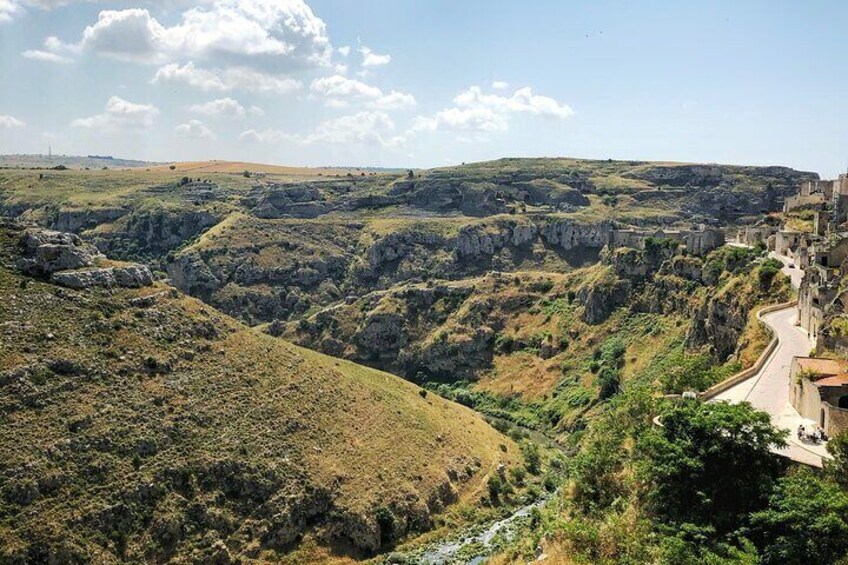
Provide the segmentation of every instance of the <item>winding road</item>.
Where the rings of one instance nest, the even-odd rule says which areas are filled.
[[[787,436],[787,447],[776,452],[795,461],[817,467],[822,467],[822,458],[830,458],[823,444],[814,444],[799,440],[795,433],[799,425],[812,422],[801,417],[789,402],[790,382],[790,368],[793,356],[807,356],[814,345],[805,331],[797,325],[798,310],[795,305],[763,315],[761,320],[772,329],[778,340],[778,344],[761,369],[750,378],[739,383],[714,397],[711,401],[728,401],[734,403],[749,401],[755,408],[768,412],[776,426],[789,432]],[[783,272],[790,277],[793,286],[797,289],[804,273],[798,269],[788,267],[791,259],[771,253],[770,256],[784,262]]]

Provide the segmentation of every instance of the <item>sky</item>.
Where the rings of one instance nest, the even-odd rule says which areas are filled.
[[[668,1],[460,0],[0,0],[0,153],[24,153],[93,154],[158,161],[222,159],[293,165],[427,167],[515,156],[557,156],[791,166],[833,178],[848,167],[848,33],[848,2]]]

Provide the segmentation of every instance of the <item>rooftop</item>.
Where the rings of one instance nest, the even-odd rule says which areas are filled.
[[[848,373],[848,362],[841,360],[805,357],[794,357],[802,371],[806,371],[814,373],[820,376],[825,377],[840,375]]]
[[[840,387],[848,384],[848,373],[842,373],[837,375],[832,376],[828,376],[817,380],[813,383],[818,387]]]

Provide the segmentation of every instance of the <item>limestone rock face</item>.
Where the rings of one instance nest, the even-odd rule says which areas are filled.
[[[89,269],[59,272],[53,273],[50,278],[51,282],[71,288],[80,289],[94,287],[111,287],[116,286],[116,280],[114,269],[110,268],[91,268]]]
[[[69,232],[78,233],[83,230],[95,227],[100,224],[112,222],[127,214],[127,210],[120,208],[113,208],[83,209],[58,210],[51,216],[49,223],[52,229],[62,232]]]
[[[148,267],[143,265],[130,265],[125,267],[114,267],[94,268],[56,272],[51,275],[50,279],[53,283],[77,289],[95,287],[115,287],[138,288],[151,285],[154,279]]]
[[[221,287],[221,282],[211,271],[209,267],[197,253],[188,253],[178,256],[176,260],[167,266],[167,273],[177,287],[191,294],[205,295]]]
[[[34,258],[38,270],[45,274],[49,274],[68,269],[75,269],[92,265],[97,251],[87,246],[45,244],[40,246],[36,249]]]
[[[589,324],[597,324],[608,318],[616,308],[627,303],[630,296],[631,284],[628,280],[617,280],[610,282],[582,288],[578,294],[578,299],[584,306],[582,320]]]
[[[132,288],[137,288],[151,285],[153,282],[153,276],[149,269],[146,265],[136,264],[113,268],[117,286]]]
[[[555,220],[543,225],[540,230],[541,235],[549,244],[558,246],[565,250],[569,250],[578,247],[589,247],[600,248],[608,243],[613,229],[611,224],[607,222],[600,222],[596,224],[580,224],[570,220]]]
[[[40,229],[27,229],[21,237],[21,244],[24,249],[24,256],[19,262],[19,268],[28,274],[39,275],[50,275],[58,271],[91,266],[99,253],[95,247],[83,244],[79,237],[73,234]]]
[[[27,274],[39,276],[48,276],[53,283],[72,288],[109,287],[115,286],[136,288],[151,285],[153,281],[152,273],[146,265],[130,264],[121,266],[97,267],[94,263],[104,258],[94,246],[83,243],[79,237],[74,234],[36,228],[26,229],[21,238],[20,243],[23,250],[23,256],[18,263],[20,270]]]

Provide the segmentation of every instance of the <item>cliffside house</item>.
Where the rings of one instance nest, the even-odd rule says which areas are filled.
[[[690,230],[662,230],[615,229],[611,232],[609,246],[613,249],[624,247],[639,249],[644,249],[646,240],[650,239],[661,240],[673,240],[686,247],[687,252],[692,255],[702,256],[725,244],[725,235],[723,230],[700,224]]]
[[[793,357],[790,369],[790,401],[801,416],[816,422],[824,428],[826,434],[831,437],[848,429],[848,361],[805,357]]]
[[[776,233],[777,229],[776,227],[768,225],[760,225],[758,226],[746,226],[740,229],[737,234],[737,242],[746,245],[754,247],[761,244],[763,245],[767,245],[769,237]]]

